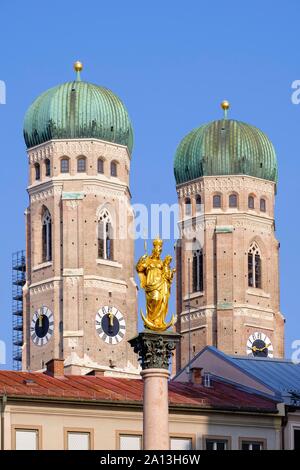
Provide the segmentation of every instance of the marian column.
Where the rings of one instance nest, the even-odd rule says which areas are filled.
[[[142,368],[141,375],[144,383],[143,412],[143,436],[144,450],[169,450],[168,392],[168,386],[170,358],[180,338],[179,334],[166,330],[176,322],[174,316],[170,321],[166,322],[171,285],[175,271],[169,267],[172,259],[169,255],[164,260],[160,259],[163,241],[156,239],[153,243],[153,250],[151,255],[143,255],[138,262],[136,268],[140,278],[141,286],[145,291],[146,297],[146,316],[141,313],[145,326],[145,330],[129,341],[134,350],[138,355]]]

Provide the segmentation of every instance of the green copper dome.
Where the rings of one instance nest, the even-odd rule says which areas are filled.
[[[179,184],[204,176],[225,175],[234,175],[243,174],[277,182],[277,163],[276,156],[273,145],[269,139],[262,131],[255,127],[239,121],[228,119],[223,119],[211,122],[191,131],[180,143],[176,152],[174,164],[174,170],[176,183]]]
[[[77,80],[59,85],[46,91],[35,100],[29,108],[25,116],[24,125],[24,138],[28,149],[32,147],[53,139],[91,138],[98,139],[127,146],[130,154],[133,146],[133,132],[131,124],[126,108],[118,97],[108,89],[79,80],[79,74]]]

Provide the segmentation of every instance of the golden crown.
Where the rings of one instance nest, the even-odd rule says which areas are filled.
[[[162,247],[163,243],[163,241],[161,239],[157,238],[153,241],[153,246],[155,247],[157,246]]]

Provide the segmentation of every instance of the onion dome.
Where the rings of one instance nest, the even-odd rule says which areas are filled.
[[[33,102],[26,113],[24,123],[24,138],[28,149],[53,139],[76,139],[85,138],[98,139],[127,146],[130,154],[132,152],[133,142],[133,132],[131,122],[126,109],[121,100],[111,90],[80,80],[80,73],[83,65],[79,62],[75,62],[74,67],[77,74],[76,80],[58,85],[46,91]]]
[[[237,120],[227,119],[228,102],[224,101],[221,105],[224,111],[224,119],[213,121],[193,130],[182,140],[177,149],[174,164],[175,179],[177,184],[181,184],[203,176],[232,175],[248,175],[272,181],[277,182],[277,161],[274,148],[268,137],[260,130],[253,126]]]

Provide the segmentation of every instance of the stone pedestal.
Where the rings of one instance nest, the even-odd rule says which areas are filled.
[[[142,367],[141,375],[143,379],[144,388],[143,405],[143,444],[144,450],[169,450],[169,444],[168,400],[168,385],[170,360],[172,353],[180,339],[180,335],[173,332],[156,332],[149,330],[145,330],[137,336],[129,341],[134,350],[137,354]]]

